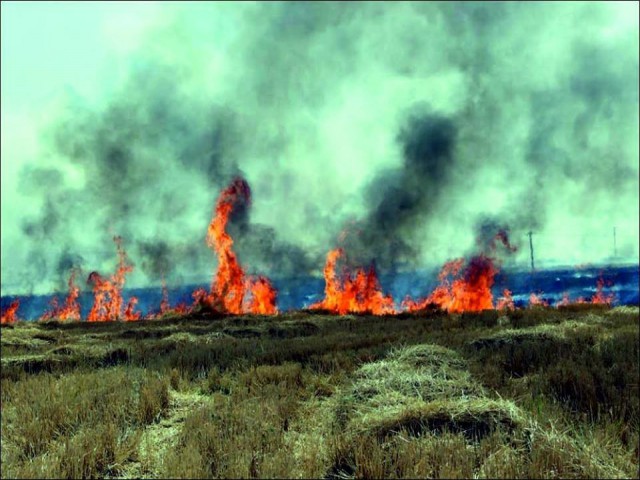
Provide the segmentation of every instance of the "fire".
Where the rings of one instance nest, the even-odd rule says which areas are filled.
[[[514,310],[515,308],[512,296],[512,292],[507,289],[503,289],[503,296],[498,301],[496,308],[498,310],[508,309],[509,310]]]
[[[570,305],[571,301],[570,303],[569,294],[566,292],[565,291],[562,295],[562,300],[557,303],[556,306],[557,307],[566,306]]]
[[[145,317],[145,319],[152,320],[161,318],[170,311],[170,305],[168,297],[168,291],[166,283],[164,277],[162,279],[162,298],[160,304],[160,308],[158,312],[154,313],[148,313]]]
[[[186,314],[191,312],[191,307],[190,307],[183,303],[180,303],[173,308],[168,311],[167,313],[172,313],[176,315],[186,315]]]
[[[328,253],[324,270],[325,284],[325,299],[308,307],[312,309],[325,309],[337,314],[354,313],[370,313],[375,315],[396,314],[393,297],[383,294],[373,265],[366,271],[360,268],[356,269],[354,277],[345,269],[343,276],[338,276],[336,272],[336,265],[339,259],[345,254],[341,248],[336,248]]]
[[[160,314],[163,315],[167,313],[170,307],[170,305],[168,297],[168,291],[167,287],[166,282],[163,277],[162,282],[162,299],[160,305]]]
[[[600,278],[597,282],[597,290],[595,295],[591,298],[591,303],[596,304],[611,304],[615,299],[615,294],[605,295],[603,291],[605,284],[604,278]]]
[[[422,310],[432,305],[451,313],[472,312],[493,309],[493,297],[491,291],[495,276],[498,270],[490,258],[482,254],[472,258],[464,271],[463,275],[461,275],[464,265],[464,259],[459,259],[448,262],[444,265],[439,275],[440,285],[426,298],[417,302],[410,300],[405,301],[406,308],[410,311]]]
[[[427,297],[421,300],[415,301],[408,298],[403,302],[403,306],[409,311],[421,311],[432,305],[450,313],[477,312],[494,308],[491,288],[498,270],[494,260],[491,256],[481,253],[471,258],[466,267],[464,259],[458,259],[445,263],[439,275],[440,285]],[[510,244],[506,231],[501,230],[489,241],[488,248],[492,253],[496,250],[498,240],[510,252],[516,251],[515,247]]]
[[[124,313],[124,317],[125,321],[136,321],[140,319],[141,313],[134,311],[135,307],[138,302],[138,297],[132,296],[129,300],[125,309]]]
[[[129,321],[134,321],[140,319],[140,312],[133,312],[138,298],[132,297],[128,302],[123,314],[123,305],[122,290],[124,286],[126,274],[133,272],[133,265],[128,263],[127,255],[122,246],[121,237],[116,236],[113,241],[116,243],[118,258],[118,265],[115,274],[109,279],[105,279],[97,272],[93,272],[89,275],[88,282],[93,285],[94,299],[94,303],[86,320],[90,322],[111,321],[122,319]]]
[[[532,306],[545,306],[545,307],[549,305],[547,301],[546,301],[536,294],[535,293],[531,293],[529,299],[529,305]]]
[[[206,239],[207,245],[216,252],[218,259],[218,268],[212,279],[211,288],[209,294],[203,289],[196,290],[193,294],[195,304],[206,305],[217,312],[236,314],[248,313],[265,314],[277,314],[276,303],[276,291],[267,278],[246,279],[244,271],[233,249],[233,240],[226,230],[229,218],[236,204],[241,201],[250,202],[251,192],[248,184],[244,179],[235,178],[230,185],[223,190],[218,198],[215,209],[215,213],[209,225]],[[250,298],[245,301],[245,294]]]
[[[41,316],[40,321],[45,321],[53,319],[57,319],[63,321],[80,321],[81,317],[80,310],[80,306],[77,300],[80,293],[80,289],[75,283],[76,270],[73,270],[68,281],[69,291],[68,295],[63,305],[58,305],[58,300],[55,296],[51,302],[52,308]]]
[[[162,298],[160,304],[160,310],[156,313],[148,313],[144,318],[149,320],[153,320],[160,319],[165,316],[170,314],[179,315],[185,315],[191,311],[190,307],[184,304],[180,304],[173,308],[171,308],[168,295],[168,290],[165,279],[163,277],[162,282]]]
[[[246,303],[245,310],[252,313],[259,314],[267,314],[269,315],[277,313],[276,306],[277,291],[265,277],[259,276],[249,280],[249,285],[250,299]]]
[[[235,179],[228,187],[221,192],[217,202],[214,215],[209,225],[206,239],[208,246],[216,251],[218,258],[218,269],[212,280],[210,295],[208,299],[214,309],[219,311],[237,314],[242,313],[242,304],[244,293],[244,272],[233,249],[233,239],[226,231],[226,227],[229,217],[233,210],[234,205],[240,200],[250,201],[250,192],[249,185],[243,179]]]
[[[605,281],[601,276],[597,281],[596,294],[592,296],[590,300],[586,300],[583,296],[574,301],[570,301],[568,293],[565,292],[561,301],[556,304],[556,307],[565,306],[572,304],[583,304],[587,303],[596,304],[604,304],[609,305],[613,303],[615,299],[615,294],[612,293],[608,295],[604,293]]]
[[[501,230],[488,241],[483,240],[484,247],[467,261],[461,258],[445,262],[438,276],[439,284],[427,297],[416,300],[407,297],[402,303],[401,309],[396,309],[393,297],[384,293],[374,267],[349,269],[344,265],[345,253],[341,247],[328,251],[324,270],[325,298],[308,308],[326,310],[336,314],[363,313],[378,315],[396,314],[402,311],[417,312],[434,307],[450,313],[477,312],[493,309],[502,310],[514,310],[515,306],[511,291],[505,288],[495,304],[491,290],[500,266],[494,254],[500,243],[511,253],[517,249],[510,244],[506,231]],[[229,219],[235,208],[242,202],[248,205],[251,200],[251,189],[243,178],[236,178],[220,192],[215,205],[213,216],[207,228],[206,243],[217,254],[218,266],[214,273],[209,291],[199,288],[192,293],[193,307],[182,304],[171,308],[166,281],[162,277],[162,295],[159,311],[147,314],[144,319],[159,319],[169,314],[182,315],[193,313],[196,306],[204,307],[214,312],[230,314],[255,314],[272,315],[278,313],[276,306],[277,291],[268,278],[261,276],[247,276],[233,248],[234,242],[227,230]],[[97,272],[90,273],[87,282],[92,285],[94,300],[86,321],[99,322],[122,320],[135,321],[141,319],[141,313],[135,311],[139,299],[132,297],[126,303],[122,295],[127,274],[133,271],[134,266],[130,263],[120,237],[114,236],[118,259],[115,273],[109,277],[103,277]],[[69,292],[63,304],[54,296],[50,309],[41,316],[40,320],[54,319],[80,321],[81,315],[79,302],[80,289],[75,283],[77,270],[73,270],[68,281]],[[616,295],[604,293],[605,282],[601,277],[597,283],[597,290],[590,300],[579,298],[572,302],[567,292],[555,306],[564,306],[576,303],[612,304]],[[20,304],[16,299],[2,314],[2,325],[17,321],[16,314]],[[529,305],[549,306],[548,302],[541,298],[542,294],[530,293]],[[338,238],[343,242],[346,231]],[[337,268],[342,259],[343,267]]]
[[[1,313],[0,318],[0,324],[14,324],[17,320],[17,311],[20,305],[19,300],[14,300],[5,311]]]

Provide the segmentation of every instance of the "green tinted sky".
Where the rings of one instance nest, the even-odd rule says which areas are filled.
[[[473,250],[479,223],[489,220],[509,226],[522,249],[511,261],[521,266],[527,264],[526,232],[532,228],[541,265],[605,262],[612,252],[612,227],[617,225],[619,254],[624,261],[638,262],[638,3],[398,3],[327,4],[303,3],[239,4],[232,3],[2,2],[2,293],[57,288],[69,263],[80,262],[84,268],[108,270],[113,263],[112,233],[121,233],[137,266],[133,284],[158,283],[157,272],[144,247],[162,245],[171,264],[169,275],[175,282],[206,277],[215,265],[202,239],[216,194],[235,172],[244,174],[253,186],[252,233],[237,246],[257,271],[295,270],[301,248],[321,270],[323,256],[347,225],[376,229],[376,243],[400,237],[415,253],[409,265],[433,266]],[[424,119],[435,115],[452,123],[457,136],[445,179],[415,177],[407,165],[406,150]],[[375,214],[387,202],[393,188],[415,188],[424,198],[393,231],[380,233]]]

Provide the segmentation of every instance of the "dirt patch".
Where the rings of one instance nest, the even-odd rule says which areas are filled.
[[[157,423],[151,424],[144,430],[140,439],[138,461],[125,465],[123,477],[130,478],[162,478],[163,460],[171,449],[175,447],[180,429],[188,415],[208,401],[208,397],[197,393],[185,393],[171,390],[169,407]]]

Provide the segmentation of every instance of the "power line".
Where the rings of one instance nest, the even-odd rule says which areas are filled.
[[[530,248],[531,264],[531,269],[534,270],[535,270],[534,263],[534,255],[532,239],[532,231],[530,231],[528,232]]]

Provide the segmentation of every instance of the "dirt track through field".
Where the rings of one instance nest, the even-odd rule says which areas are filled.
[[[126,466],[124,476],[131,478],[163,478],[162,470],[163,461],[167,454],[176,444],[181,426],[189,414],[209,402],[209,397],[196,392],[186,393],[170,390],[170,404],[157,423],[153,423],[146,428],[140,438],[138,461]]]

